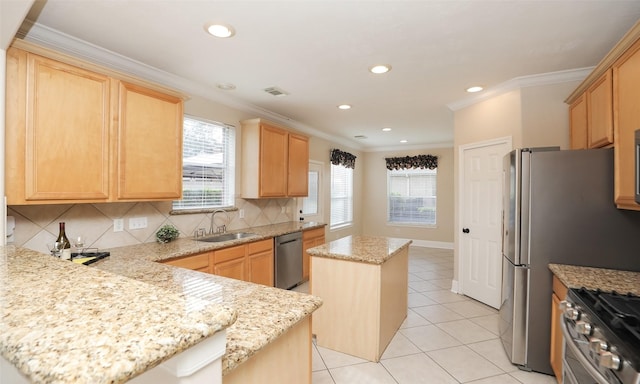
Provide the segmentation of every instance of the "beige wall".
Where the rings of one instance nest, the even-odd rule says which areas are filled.
[[[417,150],[402,151],[368,152],[364,155],[363,167],[365,172],[365,177],[363,197],[363,233],[369,235],[406,238],[413,239],[416,245],[450,248],[453,244],[453,210],[454,206],[453,195],[454,162],[453,153],[453,148],[426,148]],[[385,157],[415,156],[420,154],[430,154],[438,157],[437,181],[437,225],[433,228],[394,225],[387,223],[387,173]]]
[[[568,148],[569,137],[568,108],[564,101],[569,94],[579,85],[578,81],[527,87],[504,93],[454,112],[454,153],[455,163],[459,164],[459,146],[505,137],[511,137],[513,147],[559,146],[564,149]],[[454,181],[455,206],[454,225],[454,280],[458,280],[459,242],[460,224],[458,219],[459,215],[459,184],[457,176]]]

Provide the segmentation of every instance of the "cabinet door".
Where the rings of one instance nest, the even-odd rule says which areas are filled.
[[[613,93],[615,114],[614,115],[614,139],[615,143],[614,190],[615,202],[619,208],[640,210],[640,205],[635,203],[635,155],[634,134],[635,130],[640,129],[640,109],[637,104],[640,99],[640,41],[638,41],[613,64]]]
[[[9,204],[24,204],[30,202],[47,202],[106,201],[109,195],[109,141],[110,119],[110,79],[106,76],[19,50],[10,50],[7,60],[7,156],[17,163],[7,167],[7,195]]]
[[[125,82],[120,82],[120,100],[117,148],[117,200],[155,200],[180,199],[182,191],[182,136],[183,104],[182,99],[167,95]]]
[[[562,369],[563,347],[563,337],[560,324],[560,312],[559,308],[560,300],[554,293],[552,296],[551,321],[551,335],[550,358],[551,366],[555,376],[559,383],[562,383]]]
[[[570,141],[571,149],[587,149],[587,105],[584,93],[569,106],[570,118]]]
[[[240,280],[246,281],[246,268],[245,261],[244,257],[242,258],[214,264],[213,273],[217,275],[235,279]]]
[[[612,82],[612,70],[608,69],[586,92],[587,110],[588,142],[589,148],[595,148],[604,147],[613,144],[614,140],[613,123]]]
[[[320,228],[309,230],[303,232],[303,279],[310,279],[311,272],[310,271],[310,256],[307,252],[308,249],[321,245],[325,243],[325,239],[324,235],[325,231],[324,227]]]
[[[308,138],[304,136],[290,133],[289,136],[289,142],[288,165],[289,169],[288,174],[288,196],[293,197],[303,197],[308,196],[309,149]]]
[[[273,238],[247,244],[247,255],[248,281],[269,286],[274,286],[274,257]]]
[[[285,197],[287,194],[287,174],[288,132],[261,122],[260,129],[260,151],[259,168],[260,176],[259,191],[260,197]]]

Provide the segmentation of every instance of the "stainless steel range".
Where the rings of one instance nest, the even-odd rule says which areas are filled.
[[[563,314],[562,327],[565,341],[563,367],[563,383],[568,384],[640,384],[640,297],[629,294],[622,294],[589,290],[583,288],[569,290],[566,300],[561,303]]]

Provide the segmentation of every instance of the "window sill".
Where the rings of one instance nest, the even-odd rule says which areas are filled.
[[[212,213],[218,210],[223,210],[227,212],[237,211],[239,209],[234,206],[228,207],[205,208],[184,209],[176,210],[171,210],[168,215],[178,215],[195,214]]]

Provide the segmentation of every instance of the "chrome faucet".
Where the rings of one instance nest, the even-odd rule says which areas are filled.
[[[215,210],[212,214],[211,219],[210,234],[217,233],[225,233],[226,231],[226,225],[223,225],[219,226],[215,225],[215,215],[220,212],[225,213],[227,220],[227,225],[230,221],[230,218],[228,212],[224,210],[220,209],[219,210]],[[214,228],[215,226],[215,230],[214,232]]]

